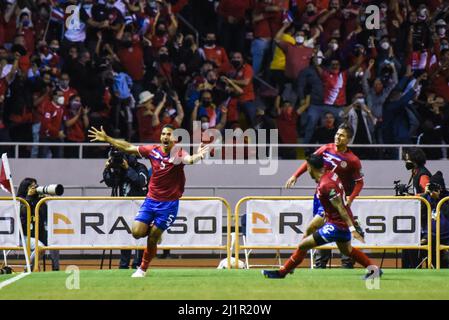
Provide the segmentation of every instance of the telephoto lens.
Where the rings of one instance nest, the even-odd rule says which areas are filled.
[[[64,189],[63,185],[59,184],[51,184],[49,185],[39,186],[36,188],[36,192],[41,195],[55,195],[60,196],[64,193]]]

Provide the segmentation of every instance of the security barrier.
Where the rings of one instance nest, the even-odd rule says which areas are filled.
[[[46,197],[39,201],[35,209],[35,224],[39,226],[39,209],[45,202],[48,210],[47,220],[48,232],[48,239],[47,246],[36,246],[35,265],[34,271],[38,271],[38,259],[40,250],[81,250],[144,249],[146,245],[146,239],[135,240],[131,235],[130,225],[138,211],[140,204],[145,198],[141,197]],[[226,250],[228,268],[231,268],[231,207],[225,199],[217,197],[182,197],[180,202],[180,206],[177,218],[168,231],[163,234],[162,241],[158,249],[193,250]],[[223,215],[223,204],[226,209],[227,226],[226,231],[226,244],[223,245],[222,219]],[[190,202],[195,202],[195,206],[189,206]],[[36,227],[36,238],[39,232]]]
[[[431,236],[426,245],[421,245],[420,230],[421,220],[420,222],[421,201],[427,208],[427,222],[429,235],[431,231],[431,207],[428,201],[418,196],[399,197],[387,196],[360,196],[352,203],[351,208],[355,216],[365,216],[366,220],[370,222],[371,232],[366,234],[367,244],[363,244],[353,239],[353,246],[358,248],[379,250],[394,249],[423,249],[428,251],[428,269],[432,264],[432,249]],[[276,250],[295,249],[300,241],[300,234],[303,233],[297,226],[306,227],[311,218],[312,212],[312,197],[275,197],[254,196],[242,198],[236,205],[234,214],[235,230],[239,230],[240,218],[240,209],[243,203],[251,201],[250,205],[252,210],[246,210],[247,214],[251,214],[251,237],[247,236],[247,245],[241,246],[238,236],[235,241],[235,265],[237,269],[240,249],[271,249]],[[375,234],[385,234],[381,244]],[[326,245],[318,248],[325,249],[333,249],[337,246]],[[273,222],[269,217],[276,217],[284,220]],[[403,229],[406,221],[411,222],[407,229]],[[296,201],[296,208],[290,203],[284,203],[288,201]],[[374,211],[372,216],[366,216],[366,211]],[[393,205],[398,202],[409,202],[399,206]],[[300,212],[298,212],[298,202],[302,202]],[[308,221],[304,221],[304,214],[309,216]],[[390,217],[390,213],[397,213],[395,216]],[[381,211],[390,211],[388,215]],[[392,226],[387,231],[387,224]],[[392,218],[388,223],[387,218]],[[273,205],[276,201],[279,205]],[[263,209],[266,213],[260,213]],[[288,221],[289,218],[296,221]]]
[[[23,250],[23,246],[20,246],[18,241],[20,241],[19,232],[17,227],[15,226],[22,222],[20,221],[16,221],[16,215],[13,209],[12,212],[7,215],[1,215],[1,220],[6,222],[8,217],[11,222],[12,230],[1,230],[0,233],[2,235],[0,238],[0,250]],[[31,220],[31,210],[28,202],[21,198],[17,197],[16,199],[22,204],[26,207],[27,215],[27,229],[23,230],[25,234],[26,238],[26,251],[29,258],[30,256],[30,242]],[[13,202],[13,198],[9,197],[0,197],[0,202],[7,201]],[[8,236],[15,239],[10,239],[17,245],[12,245],[9,243],[5,243]]]
[[[449,201],[449,197],[444,197],[446,198],[441,199],[437,205],[436,212],[437,213],[436,218],[436,245],[435,243],[436,251],[436,269],[440,269],[440,254],[442,250],[447,250],[449,249],[449,245],[441,245],[441,224],[440,226],[441,220],[441,208],[444,203]],[[429,238],[431,238],[431,234],[429,230]]]

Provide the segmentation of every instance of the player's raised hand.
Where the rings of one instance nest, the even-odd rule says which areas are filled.
[[[201,159],[205,159],[204,158],[207,154],[209,151],[209,146],[207,145],[201,144],[198,149],[197,154],[200,155]]]
[[[88,136],[90,139],[91,137],[90,142],[100,141],[98,142],[106,142],[107,137],[108,137],[102,126],[101,125],[100,130],[99,130],[94,127],[90,127],[92,128],[88,130]]]
[[[365,243],[364,237],[356,231],[353,231],[352,234],[353,238],[358,240],[363,243]]]
[[[290,177],[287,181],[285,185],[285,188],[288,189],[292,187],[296,184],[297,178],[295,176],[291,176],[293,177]]]

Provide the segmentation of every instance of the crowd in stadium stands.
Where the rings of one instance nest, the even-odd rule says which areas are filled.
[[[339,123],[349,121],[355,132],[352,144],[449,144],[449,1],[443,0],[218,0],[0,0],[0,142],[86,142],[86,128],[103,126],[110,135],[135,142],[158,142],[161,127],[168,123],[193,131],[192,120],[201,121],[201,131],[211,128],[279,128],[280,143],[330,143]],[[76,157],[76,149],[52,147],[21,149],[22,156],[39,157]],[[370,30],[367,23],[372,17],[364,11],[368,4],[378,5],[380,28]],[[448,156],[444,149],[425,149],[429,160]],[[379,154],[360,149],[361,158],[375,158]],[[296,151],[287,149],[280,154],[285,158],[296,158]]]

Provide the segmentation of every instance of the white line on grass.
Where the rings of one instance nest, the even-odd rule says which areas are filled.
[[[0,283],[0,290],[5,287],[23,278],[31,273],[24,272],[12,278],[7,280]]]

